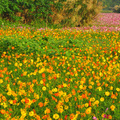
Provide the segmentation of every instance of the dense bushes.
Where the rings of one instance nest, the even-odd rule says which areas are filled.
[[[33,19],[40,18],[46,19],[46,17],[50,14],[52,14],[52,12],[50,8],[52,4],[56,7],[59,6],[61,6],[61,3],[59,2],[55,3],[54,0],[48,0],[50,1],[46,0],[1,0],[0,3],[0,13],[2,18],[6,18],[10,20],[11,21],[17,21],[21,20],[25,22],[29,22]],[[61,0],[63,1],[65,0]]]
[[[45,21],[47,25],[48,22],[49,23],[58,25],[59,24],[65,26],[80,26],[90,22],[95,15],[99,13],[102,7],[102,6],[101,2],[97,2],[97,0],[48,0],[50,1],[46,0],[1,0],[0,3],[0,11],[1,17],[6,19],[10,21],[17,21],[25,23],[31,23],[31,21],[34,21],[38,19],[41,21]]]
[[[52,16],[53,23],[56,24],[60,23],[66,26],[72,26],[70,25],[76,26],[80,26],[90,22],[93,18],[93,17],[99,13],[102,8],[102,4],[101,2],[97,2],[97,0],[68,0],[65,2],[63,2],[63,8],[60,12],[55,9],[53,5],[52,10],[54,14]]]

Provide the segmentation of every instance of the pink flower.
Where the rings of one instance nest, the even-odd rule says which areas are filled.
[[[93,119],[96,120],[98,119],[94,116]]]
[[[108,108],[106,108],[105,112],[107,112]]]

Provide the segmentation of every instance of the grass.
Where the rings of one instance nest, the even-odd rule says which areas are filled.
[[[38,120],[42,119],[51,120],[57,119],[58,120],[99,120],[106,119],[119,120],[120,108],[120,68],[120,44],[119,40],[120,32],[100,32],[90,31],[86,32],[74,30],[73,31],[56,29],[50,30],[45,30],[29,29],[29,25],[25,28],[17,28],[15,24],[15,26],[5,23],[4,27],[0,29],[0,90],[1,88],[0,97],[0,119],[6,120],[7,119],[13,120],[24,119],[30,120],[34,119]]]

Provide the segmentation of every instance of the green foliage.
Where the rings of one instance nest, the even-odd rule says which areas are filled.
[[[103,0],[103,5],[105,10],[111,10],[115,5],[119,5],[120,4],[120,0],[109,0],[109,3],[108,0]]]
[[[64,0],[60,0],[60,2],[55,3],[54,1],[56,0],[48,0],[50,1],[46,0],[1,0],[0,3],[0,13],[3,19],[4,18],[9,19],[11,21],[23,21],[24,23],[28,22],[32,22],[31,21],[36,19],[39,18],[45,19],[46,21],[50,20],[49,15],[52,14],[51,7],[51,5],[53,5],[58,8],[60,9],[62,6],[61,1],[66,1]]]
[[[0,11],[1,17],[6,19],[12,22],[25,23],[27,23],[34,26],[34,25],[38,27],[46,27],[53,25],[53,27],[68,26],[72,27],[77,26],[82,26],[87,24],[99,13],[102,8],[102,4],[96,0],[92,0],[88,1],[84,0],[45,0],[3,0],[1,1],[0,2],[0,7],[2,8]]]

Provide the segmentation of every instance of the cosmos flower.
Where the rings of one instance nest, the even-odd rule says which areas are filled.
[[[113,105],[111,105],[110,108],[113,112],[115,108],[115,106]]]
[[[59,116],[57,113],[53,115],[53,118],[56,120],[60,117]]]

